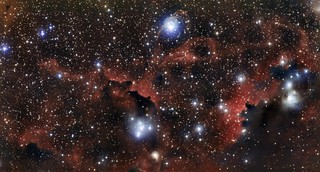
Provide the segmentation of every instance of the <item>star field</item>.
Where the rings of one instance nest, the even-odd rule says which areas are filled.
[[[188,1],[174,0],[170,1],[112,0],[58,0],[54,1],[24,0],[6,0],[0,2],[0,171],[211,171],[317,171],[320,163],[319,137],[320,65],[320,3],[316,0],[250,0]]]

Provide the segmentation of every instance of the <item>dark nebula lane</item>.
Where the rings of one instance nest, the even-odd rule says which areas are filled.
[[[203,0],[189,2],[178,0],[167,1],[117,0],[50,0],[46,1],[30,0],[5,0],[0,2],[0,171],[121,171],[138,172],[205,171],[318,171],[320,162],[319,136],[320,70],[320,3],[316,0],[242,0],[238,1],[226,0],[213,1]]]

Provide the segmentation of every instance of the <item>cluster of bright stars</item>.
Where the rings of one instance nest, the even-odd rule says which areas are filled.
[[[205,130],[205,126],[203,124],[199,123],[195,125],[193,130],[195,131],[192,133],[196,134],[193,136],[197,136],[199,138],[198,141],[202,141],[204,139],[200,136],[203,136]],[[185,139],[189,139],[191,136],[191,132],[189,131],[190,132],[186,132],[188,133],[184,135]]]
[[[309,70],[308,69],[304,69],[303,72],[296,71],[295,73],[291,75],[284,81],[284,85],[282,88],[285,94],[284,98],[282,100],[282,104],[287,108],[292,109],[296,109],[300,106],[298,106],[301,100],[300,95],[294,88],[295,88],[297,83],[299,83],[303,75],[307,75],[309,72]]]
[[[220,105],[219,103],[218,108],[221,112],[226,113],[230,112],[229,111],[227,106],[228,105],[224,103],[223,100],[220,100]]]
[[[50,24],[50,25],[46,27],[48,28],[43,29],[39,29],[38,34],[39,37],[41,38],[45,38],[45,36],[46,36],[48,32],[52,31],[55,27],[54,25]],[[1,45],[0,43],[0,53],[4,54],[8,52],[9,51],[11,47],[6,43],[2,43]]]
[[[99,165],[103,164],[108,158],[109,157],[105,156],[101,158],[97,163]]]
[[[102,62],[101,61],[97,61],[94,65],[98,72],[100,72],[102,67]],[[60,72],[57,72],[56,76],[58,79],[62,79],[64,75],[64,73],[59,71]],[[81,75],[80,79],[84,78],[82,76]],[[86,83],[87,85],[90,83]]]
[[[283,105],[288,108],[293,109],[295,109],[299,102],[300,102],[300,98],[298,97],[300,97],[297,91],[295,90],[294,89],[294,82],[291,80],[289,80],[285,82],[284,86],[284,90],[286,94],[284,98],[282,100]]]
[[[44,38],[47,34],[49,32],[55,28],[55,26],[50,24],[46,29],[40,29],[38,35],[42,38]]]
[[[129,129],[133,136],[137,139],[142,139],[149,135],[154,131],[154,127],[150,119],[144,118],[135,117],[131,117],[129,123],[130,129]]]

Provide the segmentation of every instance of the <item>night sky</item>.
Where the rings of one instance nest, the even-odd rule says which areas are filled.
[[[1,0],[0,5],[0,171],[125,171],[130,172],[213,171],[319,171],[320,165],[320,0],[175,0],[169,1],[149,0]]]

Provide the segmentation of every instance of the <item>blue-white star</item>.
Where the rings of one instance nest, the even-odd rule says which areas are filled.
[[[44,34],[46,34],[44,30],[42,30],[40,32],[40,36],[42,37],[46,35]]]
[[[201,134],[202,133],[204,129],[203,125],[199,124],[197,126],[196,124],[195,131],[199,134]]]
[[[62,73],[58,73],[57,76],[57,78],[62,79],[63,75]]]
[[[178,19],[175,17],[169,17],[165,19],[163,26],[164,30],[168,33],[173,33],[177,31],[180,23]]]
[[[2,44],[0,47],[1,52],[5,53],[9,50],[9,46],[5,45],[7,44]]]
[[[240,83],[242,83],[246,80],[246,76],[243,74],[239,74],[237,77],[237,81]]]
[[[95,66],[98,68],[101,68],[102,66],[101,62],[96,62]]]

